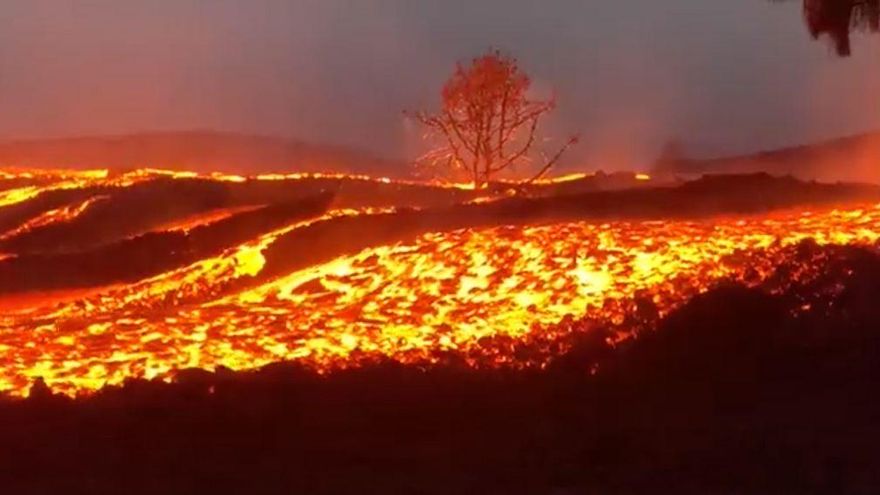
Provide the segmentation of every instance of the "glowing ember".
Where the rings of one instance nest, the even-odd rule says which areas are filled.
[[[811,237],[821,244],[876,244],[880,238],[880,204],[821,212],[790,212],[758,217],[702,221],[615,222],[602,224],[583,222],[425,234],[412,242],[374,248],[301,271],[248,290],[225,296],[204,289],[216,283],[258,273],[263,265],[262,250],[277,238],[278,231],[210,260],[87,300],[0,318],[0,389],[22,395],[35,377],[44,377],[51,388],[68,393],[91,390],[132,377],[169,378],[175,369],[198,367],[210,369],[220,365],[236,369],[256,367],[277,361],[295,359],[321,370],[356,365],[367,356],[384,355],[403,362],[437,361],[439,352],[455,353],[474,365],[542,365],[482,343],[481,338],[502,335],[525,340],[538,334],[551,337],[561,329],[555,324],[569,317],[619,322],[626,316],[626,303],[636,297],[651,299],[662,315],[725,277],[757,284],[787,252],[784,248]],[[169,300],[188,303],[162,308]],[[750,267],[749,258],[763,261]]]

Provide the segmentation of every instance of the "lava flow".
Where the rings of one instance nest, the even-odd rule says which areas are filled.
[[[508,346],[490,344],[498,336],[518,342],[549,341],[572,330],[574,320],[623,323],[637,298],[650,300],[661,316],[726,278],[757,285],[791,252],[790,247],[810,237],[819,244],[876,245],[880,239],[880,204],[832,210],[797,211],[706,221],[658,221],[572,222],[530,226],[509,226],[425,234],[409,242],[374,247],[234,293],[189,291],[215,283],[218,277],[235,278],[259,273],[263,267],[262,252],[281,232],[275,232],[212,259],[98,296],[53,307],[0,317],[0,389],[21,396],[38,376],[57,391],[75,395],[136,377],[171,379],[175,370],[192,367],[246,369],[284,360],[297,360],[320,371],[355,365],[382,355],[404,363],[428,364],[451,354],[475,366],[542,366],[544,356],[521,357]],[[169,292],[190,294],[168,306],[145,302]]]
[[[53,224],[67,222],[76,218],[94,204],[100,201],[108,198],[108,196],[102,195],[90,197],[83,201],[47,211],[27,221],[16,228],[4,233],[0,234],[0,240],[11,238],[33,230]]]

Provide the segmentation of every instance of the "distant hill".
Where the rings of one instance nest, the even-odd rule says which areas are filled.
[[[709,159],[692,159],[684,158],[661,160],[655,166],[655,171],[682,174],[766,172],[775,175],[791,175],[804,179],[811,179],[825,181],[860,181],[880,183],[880,131],[861,135],[836,139],[818,143],[734,157]]]
[[[381,176],[406,176],[410,170],[404,163],[378,158],[362,152],[342,147],[310,144],[281,138],[205,131],[141,133],[125,135],[0,141],[0,166],[71,168],[109,168],[113,169],[143,167],[183,169],[197,171],[219,171],[233,173],[277,172],[286,171],[358,173]]]

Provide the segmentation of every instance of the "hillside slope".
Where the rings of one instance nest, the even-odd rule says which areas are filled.
[[[880,183],[880,131],[836,139],[818,143],[726,158],[661,160],[654,168],[658,171],[673,173],[741,173],[766,172],[776,175],[793,175],[800,178],[827,181],[862,181]]]
[[[282,138],[207,131],[145,133],[125,135],[0,141],[0,164],[6,166],[68,168],[108,168],[117,169],[143,167],[185,169],[199,172],[216,171],[235,173],[249,173],[291,171],[356,173],[383,176],[400,176],[408,173],[404,163],[374,157],[360,151],[339,147],[306,143]]]

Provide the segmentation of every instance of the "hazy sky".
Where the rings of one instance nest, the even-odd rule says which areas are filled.
[[[548,129],[558,135],[577,130],[584,138],[570,161],[609,169],[634,165],[653,156],[661,142],[675,135],[703,153],[718,154],[759,149],[879,128],[880,40],[856,36],[853,58],[837,59],[826,44],[810,41],[801,20],[800,3],[774,4],[761,0],[0,0],[0,137],[33,137],[200,128],[278,135],[365,148],[383,156],[402,157],[415,152],[419,134],[402,119],[401,111],[434,105],[439,88],[456,60],[470,58],[492,45],[516,55],[542,91],[556,90],[560,108]]]

